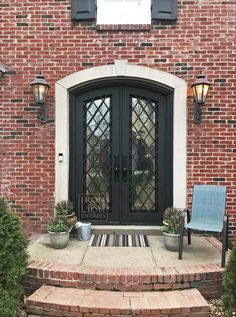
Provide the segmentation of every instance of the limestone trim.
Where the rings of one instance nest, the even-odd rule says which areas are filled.
[[[187,116],[186,112],[187,86],[186,82],[179,78],[171,74],[149,67],[128,64],[126,60],[116,60],[114,64],[95,67],[73,73],[63,78],[55,83],[55,116],[56,132],[55,149],[56,153],[55,170],[55,202],[62,200],[68,199],[69,177],[69,90],[70,90],[80,85],[84,85],[88,82],[104,79],[117,78],[122,76],[147,81],[161,85],[173,90],[173,181],[173,205],[180,208],[186,208],[186,172],[187,150],[186,144],[187,136]],[[59,153],[63,153],[63,161],[59,163]]]

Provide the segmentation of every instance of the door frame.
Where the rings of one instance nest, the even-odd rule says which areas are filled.
[[[187,118],[186,114],[187,92],[187,83],[181,79],[173,75],[153,68],[128,64],[126,60],[119,60],[110,65],[100,66],[76,72],[63,78],[55,83],[55,120],[56,128],[55,151],[55,202],[66,199],[68,199],[69,187],[69,99],[70,93],[79,89],[89,88],[92,85],[111,80],[134,80],[139,81],[153,87],[167,91],[173,95],[173,205],[180,208],[186,208],[186,172],[187,150],[186,146],[187,138]]]

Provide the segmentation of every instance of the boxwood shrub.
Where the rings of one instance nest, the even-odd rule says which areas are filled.
[[[28,255],[27,250],[28,241],[26,236],[23,231],[20,220],[10,209],[9,205],[3,197],[0,197],[0,317],[18,317],[18,307],[23,291],[21,283],[22,279],[26,272]]]
[[[236,317],[236,240],[233,245],[229,260],[226,266],[226,268],[223,277],[224,292],[223,299],[223,305],[226,317],[227,316],[232,316]]]

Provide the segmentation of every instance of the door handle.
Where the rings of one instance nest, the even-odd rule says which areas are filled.
[[[116,154],[114,156],[114,181],[117,182],[119,181],[119,156],[120,155]]]
[[[127,173],[128,175],[127,166],[127,155],[124,155],[123,153],[122,158],[122,176],[123,182],[127,182]]]

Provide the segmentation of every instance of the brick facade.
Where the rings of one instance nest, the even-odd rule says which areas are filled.
[[[54,144],[55,140],[55,128],[54,123],[55,113],[54,86],[55,82],[74,72],[95,66],[111,64],[114,60],[127,59],[130,64],[147,66],[168,72],[184,80],[190,85],[202,70],[213,84],[204,108],[201,125],[193,124],[192,105],[192,96],[188,97],[187,173],[188,195],[188,203],[191,204],[191,189],[193,184],[212,184],[227,185],[227,211],[230,216],[230,234],[236,226],[236,142],[235,134],[236,124],[235,86],[236,82],[236,54],[235,50],[236,38],[236,2],[228,0],[178,0],[178,22],[170,23],[157,23],[151,26],[122,26],[122,30],[117,26],[97,27],[95,22],[87,22],[71,24],[70,13],[70,1],[66,0],[16,0],[10,1],[2,0],[0,5],[2,18],[0,24],[0,62],[16,73],[3,76],[0,80],[1,115],[3,136],[1,142],[1,193],[11,201],[13,209],[23,220],[28,231],[45,231],[49,219],[52,215],[54,202],[55,164]],[[51,86],[48,102],[50,122],[44,125],[38,123],[30,83],[40,69]]]

